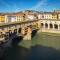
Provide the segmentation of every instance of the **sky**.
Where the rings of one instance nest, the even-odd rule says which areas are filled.
[[[60,10],[60,0],[0,0],[0,12],[17,12],[26,10],[30,10],[43,11],[47,11]]]

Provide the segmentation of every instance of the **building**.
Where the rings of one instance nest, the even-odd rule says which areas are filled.
[[[25,14],[20,12],[15,14],[16,18],[16,22],[17,21],[20,22],[18,21],[23,22],[25,19]]]
[[[0,23],[4,23],[5,21],[5,15],[4,14],[0,14]]]
[[[8,13],[4,14],[0,14],[0,23],[6,23],[17,22],[21,22],[30,21],[39,20],[40,24],[40,30],[43,32],[59,32],[60,30],[60,11],[56,11],[48,12],[40,12],[38,13],[37,11],[27,10],[28,11],[14,13],[10,13],[6,14]],[[35,23],[34,24],[35,26]]]
[[[38,18],[40,20],[41,26],[41,31],[44,32],[59,33],[60,31],[60,12],[58,13],[54,11],[52,12],[47,12],[39,13]]]
[[[21,22],[25,20],[25,18],[24,20],[25,16],[24,13],[18,12],[20,13],[9,13],[5,15],[5,18],[6,22],[5,20],[6,24],[8,22]]]
[[[37,12],[30,10],[28,10],[24,12],[26,16],[25,20],[26,19],[28,21],[32,21],[37,19]]]
[[[12,15],[7,15],[7,22],[16,22],[16,16]]]
[[[47,19],[57,20],[58,15],[56,14],[58,13],[50,12],[42,12],[44,13],[39,13],[38,16],[39,19],[46,19],[49,20]]]

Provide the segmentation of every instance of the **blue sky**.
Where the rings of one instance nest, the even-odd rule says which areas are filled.
[[[0,12],[16,12],[24,10],[30,10],[28,9],[32,10],[43,11],[51,11],[55,9],[55,10],[59,10],[60,8],[60,0],[0,0]]]

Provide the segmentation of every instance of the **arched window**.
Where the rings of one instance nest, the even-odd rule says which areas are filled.
[[[56,24],[54,24],[54,28],[57,29],[58,29],[58,25]]]
[[[45,24],[45,28],[48,28],[48,24],[46,22]]]
[[[49,24],[50,28],[53,28],[53,24],[49,23],[51,24]]]

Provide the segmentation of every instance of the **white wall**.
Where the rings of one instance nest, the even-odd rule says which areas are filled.
[[[27,19],[30,20],[34,20],[36,17],[33,15],[27,15]]]

